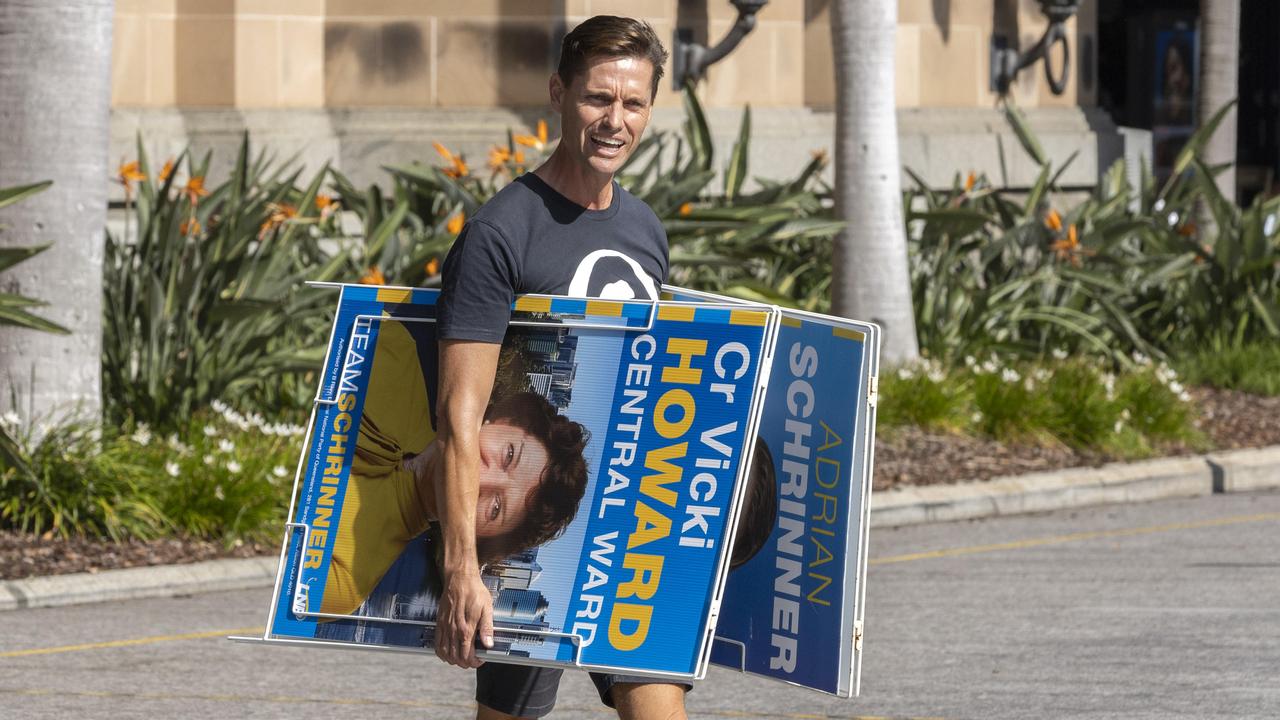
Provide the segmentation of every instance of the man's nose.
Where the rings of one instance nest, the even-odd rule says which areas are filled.
[[[607,110],[603,119],[606,126],[612,129],[616,129],[621,126],[622,106],[620,102],[614,102],[609,105]]]

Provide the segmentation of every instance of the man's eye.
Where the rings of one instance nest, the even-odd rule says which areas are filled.
[[[489,521],[496,521],[499,517],[501,508],[500,505],[500,501],[498,498],[494,498],[489,515]]]
[[[510,465],[510,464],[514,458],[514,448],[513,444],[508,444],[505,457],[505,461],[504,465]]]

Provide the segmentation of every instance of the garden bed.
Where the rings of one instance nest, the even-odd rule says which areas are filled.
[[[880,437],[876,447],[875,490],[904,486],[949,483],[1073,467],[1102,465],[1115,459],[1104,454],[1063,447],[1012,443],[905,428]],[[166,539],[149,542],[133,541],[121,543],[83,538],[63,540],[0,531],[0,578],[5,579],[201,561],[220,558],[275,554],[275,545],[248,543],[228,548],[219,543],[199,540]],[[1196,424],[1217,450],[1280,445],[1280,397],[1263,397],[1235,391],[1197,388],[1190,391],[1201,414]],[[1160,448],[1165,455],[1189,454],[1195,451],[1180,444]]]

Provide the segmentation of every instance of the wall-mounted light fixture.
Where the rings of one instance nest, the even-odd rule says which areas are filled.
[[[709,66],[727,56],[755,26],[757,14],[770,0],[730,0],[731,4],[738,10],[738,17],[727,35],[711,49],[691,41],[687,33],[677,30],[673,43],[673,82],[676,90],[681,90],[687,82],[693,83],[701,79]]]
[[[1049,18],[1049,25],[1044,34],[1036,44],[1026,52],[1021,54],[1011,47],[1008,38],[1002,35],[993,35],[991,40],[990,61],[990,75],[991,89],[1003,95],[1007,93],[1013,80],[1021,70],[1043,59],[1046,79],[1054,95],[1063,95],[1069,77],[1070,61],[1070,48],[1064,24],[1077,13],[1082,0],[1039,0],[1042,12]],[[1048,56],[1050,50],[1055,43],[1061,43],[1063,58],[1061,71],[1055,76]]]

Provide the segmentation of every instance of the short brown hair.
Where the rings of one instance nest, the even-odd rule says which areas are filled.
[[[652,65],[651,100],[656,97],[658,87],[664,73],[663,66],[669,56],[652,27],[646,21],[600,14],[585,21],[576,27],[564,37],[556,73],[567,88],[577,76],[585,73],[588,62],[595,57],[618,58],[639,58],[648,60]]]
[[[541,545],[559,536],[573,519],[585,491],[587,480],[587,467],[583,452],[590,436],[585,427],[559,414],[554,406],[540,395],[532,392],[521,392],[495,402],[488,407],[485,414],[485,421],[503,420],[526,431],[545,446],[549,458],[537,486],[528,496],[525,519],[517,528],[496,537],[477,540],[477,553],[480,563],[493,562],[526,549]]]

